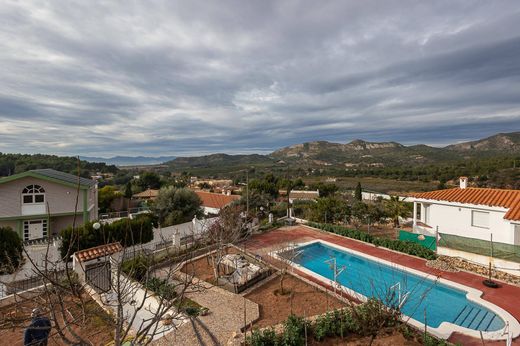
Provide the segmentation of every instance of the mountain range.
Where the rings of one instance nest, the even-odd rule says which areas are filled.
[[[169,161],[173,160],[177,157],[173,156],[147,157],[143,156],[138,156],[134,157],[128,156],[117,156],[108,158],[96,157],[80,156],[80,159],[91,162],[95,162],[104,163],[110,165],[123,166],[146,165],[151,165],[160,164]]]
[[[256,154],[240,155],[231,155],[222,153],[200,156],[185,157],[165,156],[154,157],[136,156],[117,156],[109,158],[95,157],[79,157],[83,160],[91,162],[100,162],[112,165],[121,166],[166,164],[175,169],[200,168],[230,166],[265,165],[282,164],[298,164],[306,166],[344,166],[349,167],[366,166],[380,167],[384,166],[430,164],[442,162],[447,162],[476,157],[483,157],[520,155],[520,131],[510,133],[501,133],[479,140],[454,144],[443,147],[434,147],[422,144],[407,146],[393,141],[385,142],[371,142],[357,139],[345,144],[325,141],[315,141],[296,144],[279,149],[267,155]]]
[[[355,167],[360,166],[375,167],[428,164],[455,161],[468,158],[481,157],[520,155],[520,131],[511,133],[500,133],[480,140],[449,145],[442,148],[429,146],[422,144],[406,146],[396,142],[370,142],[358,139],[345,144],[325,141],[314,141],[293,145],[279,149],[267,155],[238,155],[216,154],[194,157],[180,157],[165,163],[174,169],[218,167],[227,165],[231,166],[253,164],[296,164],[306,166],[338,166]]]

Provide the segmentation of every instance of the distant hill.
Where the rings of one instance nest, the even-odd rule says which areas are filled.
[[[195,157],[178,157],[166,163],[173,168],[201,168],[225,166],[247,165],[258,164],[271,164],[275,161],[270,157],[258,154],[242,155],[231,155],[219,153],[220,154],[214,154]]]
[[[175,159],[175,156],[168,156],[152,157],[138,156],[134,157],[128,156],[117,156],[109,158],[95,157],[88,157],[79,157],[84,160],[91,162],[100,162],[112,165],[121,166],[146,165],[151,165],[160,164]]]
[[[28,154],[6,154],[0,153],[0,176],[7,176],[35,169],[50,168],[60,171],[73,174],[77,174],[78,161],[76,157],[67,157],[52,155],[36,154],[32,155]],[[119,170],[116,166],[103,163],[89,162],[82,160],[80,162],[80,173],[82,177],[90,177],[90,175],[97,172],[110,173],[115,173]]]
[[[238,155],[216,154],[194,157],[179,157],[166,163],[173,169],[206,168],[225,168],[230,170],[242,165],[264,165],[287,164],[305,167],[333,166],[339,168],[352,167],[356,168],[418,166],[431,164],[450,163],[471,158],[477,159],[483,155],[488,157],[514,155],[520,155],[520,132],[500,134],[476,141],[451,145],[443,148],[433,147],[422,144],[408,146],[395,142],[370,142],[358,139],[345,144],[325,141],[316,141],[297,144],[279,149],[268,155]]]
[[[457,154],[438,148],[430,147],[425,145],[405,146],[399,143],[393,142],[369,142],[358,139],[345,144],[333,143],[324,141],[303,143],[280,149],[273,152],[271,156],[279,160],[290,161],[298,161],[304,163],[322,165],[331,165],[344,164],[348,166],[353,165],[383,166],[393,164],[405,163],[409,164],[420,163],[430,163],[453,160],[458,158]]]
[[[492,152],[511,153],[516,154],[520,153],[520,132],[514,132],[512,133],[501,133],[479,140],[451,145],[447,146],[446,149],[467,154],[474,152]]]

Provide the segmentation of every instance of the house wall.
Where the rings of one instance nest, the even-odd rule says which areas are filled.
[[[75,216],[71,215],[69,216],[51,217],[50,230],[50,234],[53,235],[59,234],[60,231],[72,225],[74,221],[74,217]],[[75,222],[76,226],[84,224],[83,223],[83,219],[81,214],[77,214]]]
[[[41,179],[30,177],[24,177],[4,184],[0,184],[0,217],[8,217],[21,216],[22,212],[22,192],[25,187],[29,185],[36,184],[42,186],[45,190],[45,198],[50,210],[50,214],[74,212],[77,192],[75,188],[69,187],[56,183]],[[78,211],[83,211],[83,205],[82,190],[78,200]]]
[[[507,220],[503,218],[507,210],[502,208],[488,208],[480,206],[460,205],[451,205],[432,203],[421,203],[421,221],[431,226],[434,230],[438,227],[439,232],[449,234],[472,238],[480,239],[489,241],[492,233],[493,235],[493,241],[511,244],[514,244],[514,226]],[[472,226],[472,210],[476,210],[489,212],[489,228],[485,228]],[[427,212],[425,212],[425,206],[429,206]]]
[[[215,208],[203,206],[203,211],[205,215],[212,214],[216,215],[220,213],[220,208]]]
[[[1,221],[0,219],[0,227],[10,227],[13,231],[17,231],[17,221],[15,220],[7,220]]]

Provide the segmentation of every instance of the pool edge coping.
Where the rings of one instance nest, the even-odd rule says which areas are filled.
[[[321,243],[339,250],[348,252],[391,267],[408,272],[426,279],[435,281],[459,290],[466,291],[466,298],[471,301],[480,305],[490,310],[503,319],[506,325],[501,329],[492,332],[486,331],[482,331],[482,337],[488,340],[506,340],[508,337],[508,333],[512,333],[513,339],[520,335],[520,324],[516,318],[506,310],[501,307],[482,298],[483,292],[475,288],[409,267],[399,264],[340,245],[321,239],[314,239],[306,242],[294,242],[295,246],[300,247],[316,243]],[[432,334],[443,339],[448,339],[455,331],[472,337],[481,338],[481,332],[477,330],[467,328],[448,322],[444,321],[436,328],[427,326],[427,330]],[[333,281],[298,264],[285,259],[277,254],[286,250],[281,249],[267,253],[277,259],[287,263],[306,274],[323,282],[334,285]],[[365,302],[367,297],[343,285],[339,285],[346,293]],[[419,329],[424,330],[425,324],[409,316],[402,314],[405,318],[406,322]]]

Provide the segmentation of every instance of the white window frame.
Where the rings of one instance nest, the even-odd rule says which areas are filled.
[[[37,205],[44,204],[46,200],[45,191],[45,190],[42,186],[34,184],[25,187],[22,192],[22,205]],[[36,197],[41,195],[44,199],[40,202],[36,202]],[[26,197],[30,197],[31,201],[32,202],[27,202],[25,201]]]
[[[471,210],[471,226],[485,229],[489,229],[490,228],[489,223],[490,212],[479,210]],[[486,216],[487,218],[487,222],[476,222],[475,217],[475,215],[480,215],[480,217],[482,217]]]

